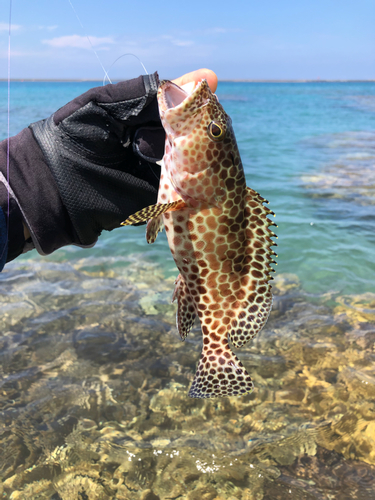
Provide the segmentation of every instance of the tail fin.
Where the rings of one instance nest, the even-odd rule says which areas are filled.
[[[225,350],[218,349],[223,353],[216,354],[217,351],[209,350],[205,352],[203,351],[199,362],[196,374],[189,392],[189,396],[193,398],[213,398],[218,397],[241,396],[253,391],[254,385],[249,375],[241,362],[234,353],[230,349],[228,344]]]

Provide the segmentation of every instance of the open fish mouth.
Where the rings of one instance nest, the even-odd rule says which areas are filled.
[[[194,82],[187,83],[181,87],[170,81],[162,81],[159,90],[159,96],[158,100],[159,104],[159,108],[161,111],[165,111],[176,108],[182,107],[182,103],[187,106],[188,102],[193,102],[199,94],[202,85],[208,86],[206,80],[202,80],[195,85]]]
[[[161,83],[160,89],[161,93],[160,97],[159,106],[161,105],[164,111],[175,107],[180,105],[186,98],[188,94],[185,90],[172,82],[166,81]]]

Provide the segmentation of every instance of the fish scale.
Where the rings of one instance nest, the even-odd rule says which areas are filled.
[[[170,249],[179,271],[172,300],[177,300],[177,328],[183,341],[188,334],[197,315],[200,321],[203,337],[203,347],[196,374],[189,392],[190,397],[206,398],[242,395],[251,392],[254,386],[250,376],[231,348],[228,339],[237,348],[246,344],[259,332],[266,322],[272,306],[270,276],[274,242],[271,238],[275,234],[268,228],[272,223],[268,216],[273,213],[263,203],[267,201],[253,190],[247,187],[244,172],[230,119],[204,79],[189,93],[170,82],[162,82],[158,92],[159,111],[166,136],[165,154],[163,159],[157,205],[151,206],[129,217],[123,224],[126,225],[148,220],[146,235],[148,242],[153,242],[164,224]]]

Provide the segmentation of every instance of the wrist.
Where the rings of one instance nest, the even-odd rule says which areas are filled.
[[[31,236],[34,246],[40,254],[46,255],[65,245],[78,242],[77,238],[66,210],[63,205],[55,182],[45,161],[38,145],[29,129],[24,129],[16,136],[10,138],[10,189],[12,203],[16,204],[19,217],[11,216],[9,225],[10,233],[14,231],[16,224],[18,237],[23,239],[23,245]],[[0,165],[6,165],[6,148],[2,142],[0,148]]]

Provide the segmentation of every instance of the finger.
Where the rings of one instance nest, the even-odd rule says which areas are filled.
[[[193,81],[193,82],[197,83],[203,79],[206,79],[212,91],[215,92],[217,88],[218,80],[217,75],[211,70],[205,68],[201,68],[203,69],[196,70],[186,74],[172,81],[176,84],[180,86]]]

